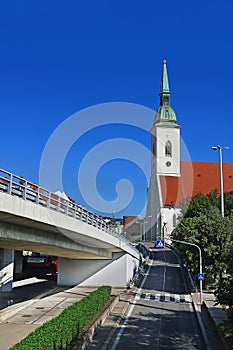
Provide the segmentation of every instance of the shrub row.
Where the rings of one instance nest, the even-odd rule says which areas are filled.
[[[13,346],[10,350],[61,350],[66,349],[68,345],[72,342],[72,340],[80,334],[84,328],[106,304],[110,298],[111,292],[111,287],[107,286],[102,286],[85,297],[76,303],[63,310],[61,314],[43,324],[43,325],[36,329],[21,341]]]

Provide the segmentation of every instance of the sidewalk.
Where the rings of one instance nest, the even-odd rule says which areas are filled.
[[[213,293],[204,293],[204,302],[207,308],[209,313],[217,326],[225,320],[227,319],[227,316],[221,305],[216,303],[216,299]]]

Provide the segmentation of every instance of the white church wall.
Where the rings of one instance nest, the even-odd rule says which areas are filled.
[[[155,130],[156,130],[157,149],[156,150],[156,161],[157,167],[156,171],[158,175],[159,174],[169,176],[180,176],[180,129],[173,127],[161,127],[157,126]],[[172,145],[172,153],[171,157],[165,155],[165,146],[168,139]]]
[[[165,240],[169,240],[171,234],[174,229],[178,224],[180,215],[181,215],[181,208],[173,207],[165,207],[161,209],[162,219],[162,234],[164,234],[164,238]]]
[[[147,211],[146,216],[146,226],[145,230],[147,234],[148,239],[156,240],[160,234],[160,216],[161,200],[160,185],[159,187],[158,177],[154,174],[155,175],[151,176],[150,185],[148,193]]]

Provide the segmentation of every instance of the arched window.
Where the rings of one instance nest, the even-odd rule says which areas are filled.
[[[168,157],[172,157],[172,145],[170,141],[169,140],[166,142],[165,149],[165,156]]]

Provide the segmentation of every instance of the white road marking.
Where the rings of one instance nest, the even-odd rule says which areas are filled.
[[[189,295],[185,295],[185,302],[191,303],[191,296]]]
[[[120,328],[118,333],[111,348],[111,350],[115,350],[116,349],[121,337],[123,333],[125,328],[126,328],[128,321],[136,303],[135,297],[125,319],[123,323]],[[147,272],[144,277],[140,287],[137,293],[137,294],[141,292],[142,289],[147,277],[148,277],[152,264],[153,261],[151,261],[151,262],[147,271]]]

